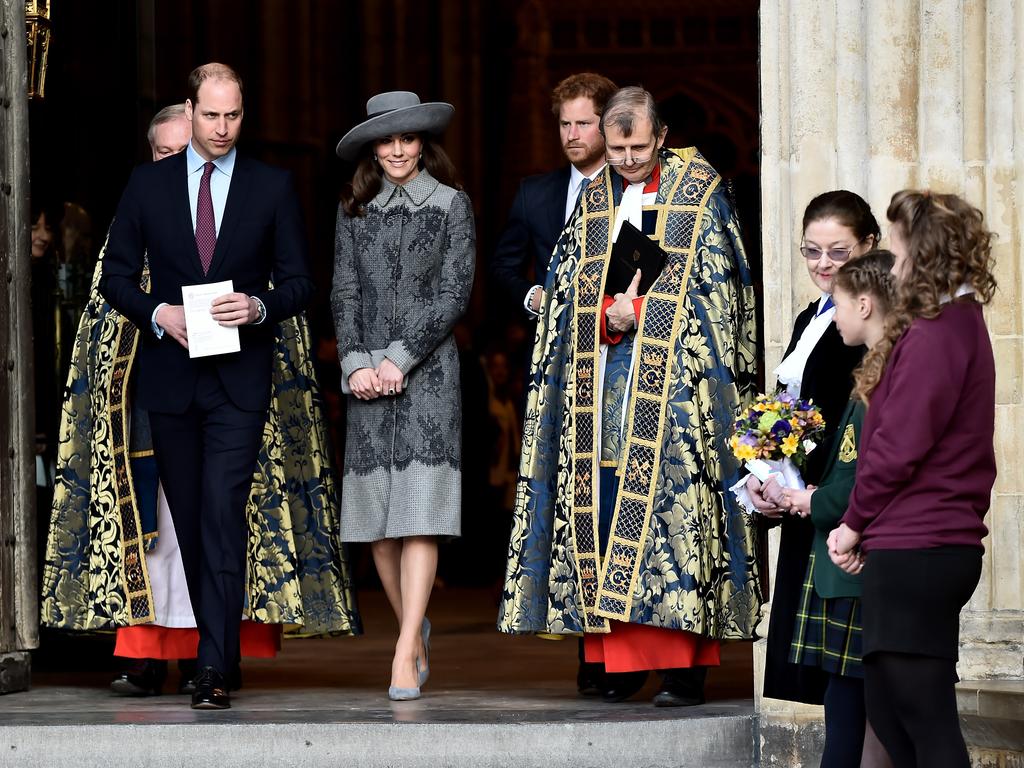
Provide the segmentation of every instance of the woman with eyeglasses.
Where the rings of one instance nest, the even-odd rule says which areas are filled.
[[[865,354],[865,346],[846,347],[835,324],[832,294],[834,274],[843,264],[877,246],[880,228],[866,201],[854,192],[839,190],[824,193],[811,200],[803,214],[801,251],[810,279],[819,294],[797,317],[791,339],[781,364],[775,370],[779,388],[813,402],[820,408],[827,429],[818,447],[809,456],[801,474],[808,485],[818,485],[853,386],[853,372]],[[791,641],[815,529],[810,519],[790,514],[777,505],[778,487],[771,479],[764,488],[752,475],[746,484],[753,501],[768,526],[782,525],[768,637],[764,681],[764,696],[820,705],[832,696],[841,697],[841,679],[830,688],[830,676],[823,668],[789,662]],[[830,739],[834,745],[841,747],[838,739]],[[861,719],[863,723],[863,703],[861,694]]]

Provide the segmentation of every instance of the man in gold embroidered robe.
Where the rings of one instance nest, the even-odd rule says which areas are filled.
[[[719,640],[752,638],[761,608],[754,527],[726,490],[739,478],[739,466],[727,448],[735,414],[755,393],[755,329],[753,289],[736,218],[719,175],[695,149],[662,150],[666,133],[649,92],[625,87],[609,100],[601,122],[609,165],[586,189],[552,256],[535,340],[515,513],[499,629],[510,633],[585,634],[588,661],[600,661],[619,683],[605,698],[619,701],[640,689],[650,669],[663,670],[663,681],[654,703],[666,706],[702,703],[705,667],[719,663]],[[644,297],[636,296],[637,279],[625,293],[606,297],[604,288],[612,245],[625,220],[653,239],[667,255],[664,267]]]

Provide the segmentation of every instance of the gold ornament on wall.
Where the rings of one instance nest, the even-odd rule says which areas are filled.
[[[45,95],[45,86],[48,52],[50,42],[51,28],[50,14],[51,6],[50,0],[26,0],[25,9],[28,55],[28,97],[42,99]]]

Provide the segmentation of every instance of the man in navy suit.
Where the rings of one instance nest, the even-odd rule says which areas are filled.
[[[491,261],[491,274],[497,287],[511,304],[525,310],[530,317],[537,317],[550,258],[564,226],[576,206],[582,190],[605,166],[605,144],[599,126],[605,103],[618,88],[610,79],[594,73],[580,73],[565,78],[552,90],[552,110],[557,118],[562,149],[570,164],[549,173],[527,177],[521,181],[506,226]],[[612,675],[604,675],[602,665],[584,662],[582,639],[579,644],[580,662],[577,678],[578,691],[585,695],[603,695],[618,701],[623,681]],[[526,275],[532,270],[532,279]]]
[[[607,100],[618,88],[609,78],[592,73],[580,73],[562,80],[552,92],[552,109],[558,120],[562,149],[570,165],[548,173],[524,178],[521,182],[504,231],[491,261],[491,274],[497,286],[513,304],[524,308],[534,318],[540,306],[540,296],[552,251],[566,222],[576,205],[580,191],[604,166],[604,140],[599,130],[599,121]],[[527,266],[532,266],[532,280],[527,277]]]
[[[242,80],[229,66],[213,63],[200,66],[190,74],[186,116],[192,122],[192,138],[185,152],[134,169],[111,226],[100,289],[107,301],[142,330],[137,362],[136,403],[149,412],[157,465],[174,523],[200,637],[193,708],[218,709],[230,706],[224,675],[237,664],[245,578],[246,526],[245,512],[271,395],[272,350],[275,324],[303,310],[313,292],[299,207],[289,174],[238,154],[235,148],[243,117]],[[182,296],[183,286],[231,280],[234,291],[214,299],[211,314],[220,325],[239,328],[240,352],[190,359]],[[149,294],[138,288],[146,253],[152,281]]]

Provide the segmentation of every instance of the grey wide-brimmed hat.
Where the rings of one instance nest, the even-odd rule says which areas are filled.
[[[336,148],[337,155],[347,161],[355,160],[363,146],[371,141],[391,134],[408,132],[438,134],[447,126],[454,112],[454,107],[450,104],[441,102],[421,103],[417,94],[406,91],[393,91],[375,95],[367,101],[367,119],[350,130],[339,142]]]

